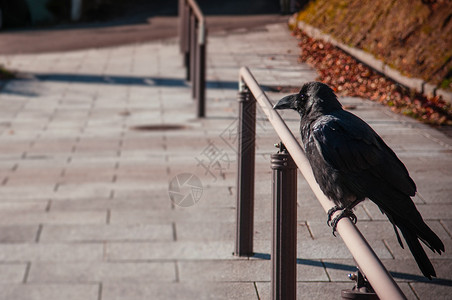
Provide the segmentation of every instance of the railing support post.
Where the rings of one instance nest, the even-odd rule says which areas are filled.
[[[185,0],[178,0],[178,19],[179,23],[178,25],[179,43],[180,53],[184,53],[185,51],[185,39],[184,35],[185,31],[184,29],[185,25]]]
[[[183,58],[184,60],[184,65],[186,68],[186,80],[189,81],[192,79],[190,78],[191,72],[191,66],[192,68],[191,61],[190,53],[191,45],[191,37],[190,33],[191,29],[190,7],[189,6],[185,4],[185,0],[181,0],[184,2],[184,12],[183,10],[184,16],[183,20],[184,24],[184,29],[183,27],[184,32],[182,37],[184,48]]]
[[[197,118],[205,118],[206,69],[206,38],[207,32],[205,18],[195,0],[179,0],[179,18],[180,46],[181,53],[183,54],[183,62],[186,69],[185,77],[187,81],[191,81],[192,90],[191,92],[193,100],[197,101]]]
[[[272,300],[296,300],[296,264],[297,230],[296,226],[297,218],[297,166],[287,151],[282,143],[280,143],[280,152],[271,156],[271,166],[273,174],[272,186],[273,194],[273,232],[272,253],[271,257],[272,263]]]
[[[243,87],[238,95],[239,109],[239,116],[237,134],[238,140],[237,159],[238,163],[237,186],[237,207],[236,242],[235,255],[240,256],[253,256],[253,250],[254,213],[254,182],[255,160],[255,136],[256,114],[256,101],[247,88]]]
[[[190,14],[190,68],[190,80],[192,84],[192,98],[196,98],[196,88],[195,90],[196,82],[196,74],[197,70],[196,59],[196,52],[197,48],[196,37],[197,39],[196,30],[197,24],[196,20],[196,16],[194,14]]]
[[[206,47],[205,43],[206,29],[204,23],[200,23],[198,27],[198,48],[196,52],[197,58],[196,60],[198,64],[197,68],[196,77],[197,75],[196,82],[196,87],[197,107],[198,107],[197,114],[198,118],[202,118],[205,117],[205,88],[206,82],[205,78],[206,74],[205,75],[206,63]]]

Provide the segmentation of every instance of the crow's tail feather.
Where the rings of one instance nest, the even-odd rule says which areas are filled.
[[[400,206],[404,207],[403,214],[401,212],[402,210],[397,211],[391,207],[387,206],[383,208],[379,205],[383,213],[386,214],[389,220],[394,226],[398,241],[402,248],[404,248],[397,230],[397,227],[402,234],[421,271],[427,278],[436,277],[436,273],[432,264],[431,263],[420,242],[421,241],[434,252],[440,254],[445,251],[443,242],[440,239],[428,226],[424,221],[422,217],[409,197],[408,198],[398,199],[397,203],[404,204]],[[382,204],[386,204],[383,201]]]
[[[425,227],[428,228],[429,236],[426,236],[425,232],[419,234],[411,229],[404,226],[398,226],[401,232],[404,237],[406,242],[420,269],[424,276],[431,280],[432,276],[436,278],[436,273],[432,264],[431,263],[418,239],[422,236],[421,240],[423,240],[432,250],[437,252],[441,255],[441,251],[444,251],[444,246],[440,239],[428,227],[424,222]]]
[[[445,251],[445,248],[443,243],[440,239],[422,220],[422,222],[418,222],[418,227],[416,231],[416,234],[418,238],[434,252],[436,252],[441,255],[441,253]]]

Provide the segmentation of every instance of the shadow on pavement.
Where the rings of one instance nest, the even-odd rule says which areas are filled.
[[[66,82],[70,82],[90,84],[124,85],[154,86],[177,87],[189,87],[190,85],[187,81],[181,78],[171,78],[147,76],[143,77],[130,76],[106,75],[76,74],[32,74],[32,77],[38,80],[43,81]],[[216,89],[238,89],[238,83],[235,81],[209,81],[205,84],[207,88]]]
[[[356,266],[338,263],[328,262],[323,262],[315,260],[305,259],[301,259],[297,258],[297,264],[302,265],[340,270],[348,272],[354,272],[357,270]],[[452,280],[440,278],[429,280],[423,276],[413,274],[398,272],[389,272],[394,278],[413,281],[426,283],[430,284],[448,286],[452,286]],[[271,260],[271,255],[266,253],[254,253],[254,257],[260,259],[267,260]]]
[[[37,74],[35,73],[30,76],[40,81],[67,82],[71,82],[89,84],[125,85],[151,86],[180,87],[191,87],[190,83],[181,78],[171,78],[147,76],[141,77],[134,76],[102,75],[80,74],[66,74],[62,73],[48,74]],[[225,89],[238,90],[238,81],[206,81],[206,89]],[[262,86],[264,91],[275,91],[275,88],[270,86]]]

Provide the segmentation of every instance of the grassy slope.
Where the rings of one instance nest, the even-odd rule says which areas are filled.
[[[298,19],[310,24],[333,36],[337,39],[351,46],[359,48],[371,53],[389,65],[399,70],[404,74],[408,76],[421,78],[445,89],[452,90],[452,1],[443,0],[423,1],[431,3],[426,4],[419,0],[380,0],[376,1],[362,0],[314,0],[299,14]]]

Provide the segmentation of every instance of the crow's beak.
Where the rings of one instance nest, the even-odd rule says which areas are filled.
[[[296,101],[298,94],[293,94],[282,98],[275,104],[273,108],[276,109],[296,109]]]

